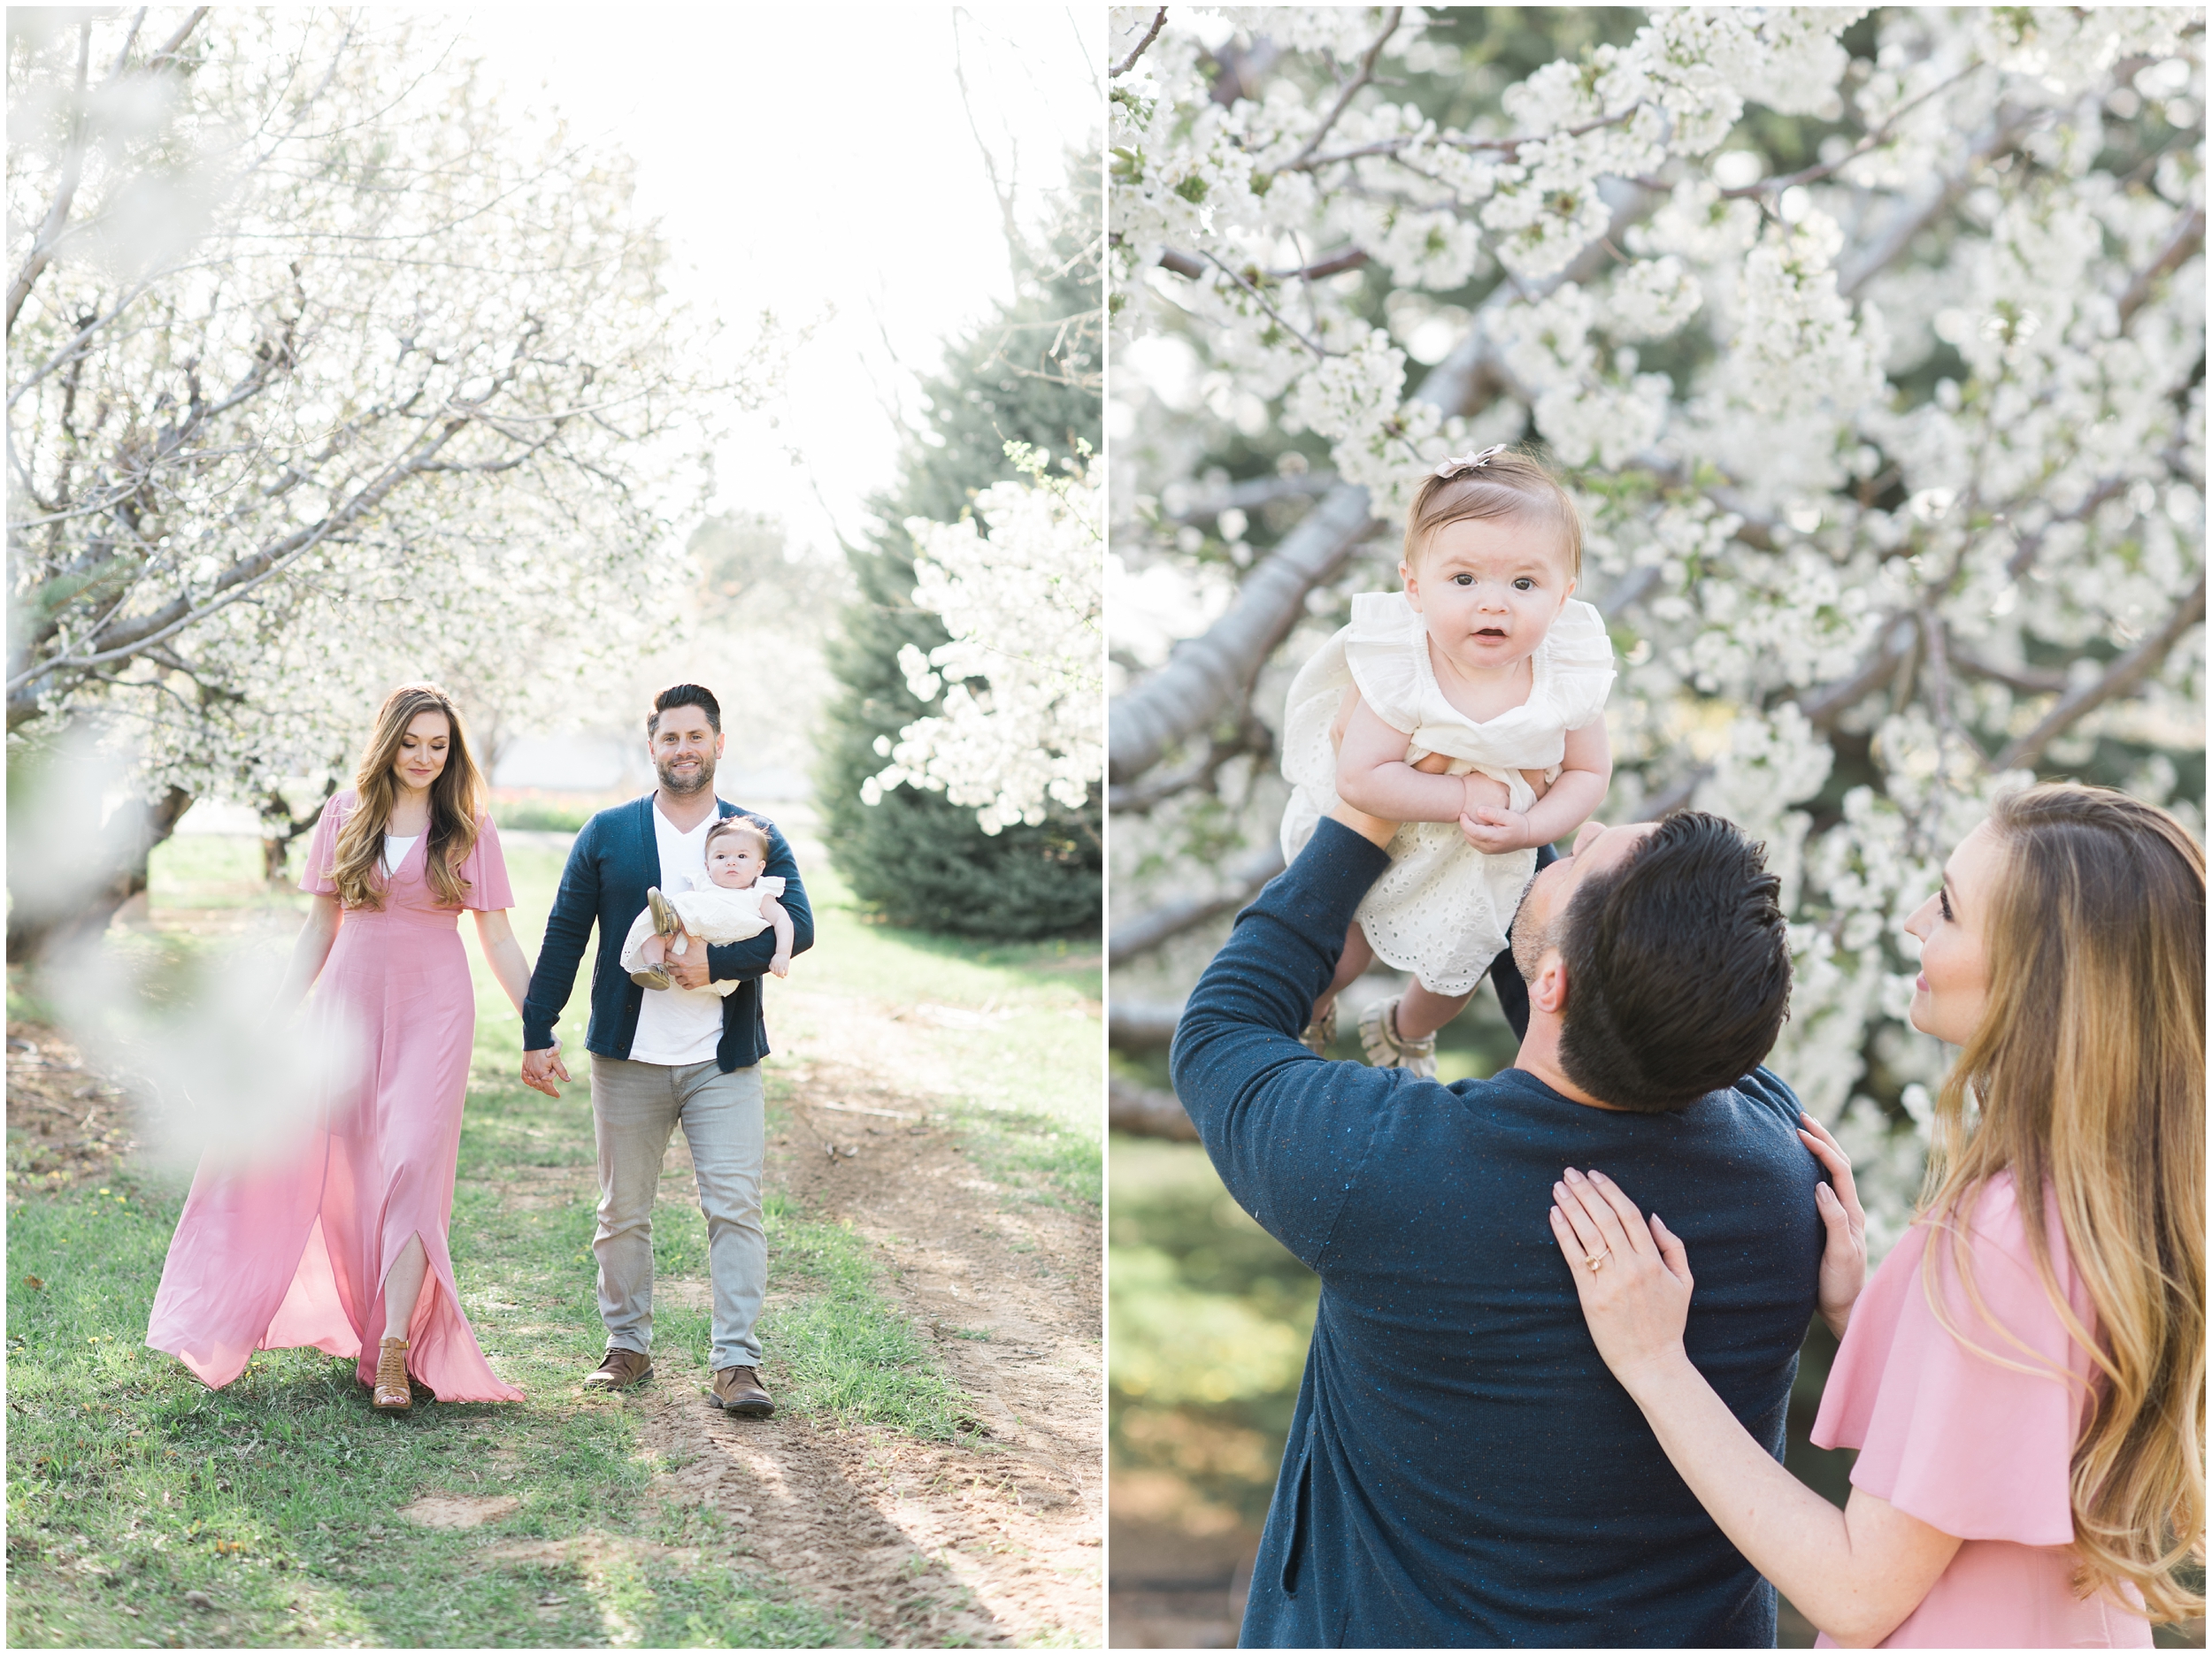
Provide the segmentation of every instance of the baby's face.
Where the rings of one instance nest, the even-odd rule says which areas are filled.
[[[1410,603],[1423,617],[1429,637],[1459,665],[1476,670],[1506,667],[1533,654],[1575,588],[1565,547],[1556,529],[1538,517],[1515,517],[1453,521],[1436,530],[1400,570]]]
[[[764,862],[757,846],[749,839],[733,834],[719,836],[708,849],[707,871],[710,882],[724,888],[739,889],[750,886],[763,870]]]

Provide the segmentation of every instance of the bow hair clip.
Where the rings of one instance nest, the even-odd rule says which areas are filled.
[[[1506,444],[1498,443],[1471,456],[1447,457],[1437,464],[1432,474],[1440,479],[1449,480],[1463,471],[1479,469],[1490,461],[1506,451]]]

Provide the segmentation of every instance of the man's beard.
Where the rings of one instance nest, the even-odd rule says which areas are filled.
[[[667,762],[656,759],[655,769],[661,787],[674,796],[689,796],[710,789],[715,773],[715,760],[711,755],[702,756],[695,777],[688,780],[681,779],[672,772],[672,761]]]
[[[1526,922],[1525,892],[1522,914],[1517,916],[1509,940],[1514,962],[1525,983],[1532,985],[1540,971],[1541,959],[1551,940],[1551,928]]]

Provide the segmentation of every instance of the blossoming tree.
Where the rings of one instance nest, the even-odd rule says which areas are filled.
[[[1054,474],[1047,455],[1017,441],[1005,446],[1022,479],[997,482],[977,495],[972,514],[952,525],[911,517],[905,525],[918,547],[913,602],[941,617],[950,640],[926,654],[910,642],[901,648],[899,660],[911,694],[925,704],[942,697],[941,710],[906,726],[896,742],[879,737],[876,747],[892,763],[863,784],[862,797],[872,806],[886,788],[905,784],[944,793],[951,804],[975,808],[982,831],[994,836],[1016,823],[1041,825],[1051,803],[1078,811],[1089,801],[1102,768],[1102,505],[1092,471],[1079,456],[1067,474]]]
[[[1278,867],[1273,732],[1288,674],[1344,617],[1349,592],[1389,585],[1408,490],[1438,457],[1505,440],[1540,443],[1573,478],[1590,531],[1583,591],[1608,617],[1622,671],[1609,709],[1617,766],[1607,819],[1645,817],[1686,801],[1730,816],[1767,842],[1791,911],[1798,986],[1776,1062],[1861,1159],[1878,1245],[1896,1235],[1917,1184],[1939,1048],[1903,1023],[1916,954],[1899,927],[1993,793],[2040,775],[2094,778],[2167,802],[2200,830],[2203,686],[2202,13],[2158,9],[1672,9],[1601,14],[1584,50],[1548,60],[1476,9],[1116,10],[1110,239],[1114,375],[1110,596],[1117,617],[1110,731],[1118,1043],[1156,1043],[1232,909]],[[1159,1096],[1127,1087],[1125,1119],[1162,1121]]]
[[[132,754],[151,818],[119,817],[116,881],[93,908],[142,883],[144,851],[203,793],[260,803],[276,836],[296,830],[281,784],[339,772],[377,700],[397,678],[442,675],[495,719],[675,609],[663,543],[686,446],[697,449],[703,341],[664,302],[661,244],[633,210],[624,163],[510,120],[449,41],[416,41],[404,22],[338,12],[205,10],[42,16],[11,32],[8,710],[11,769],[71,729],[100,726]],[[10,923],[12,955],[58,916],[20,879]],[[735,371],[757,386],[762,362]]]

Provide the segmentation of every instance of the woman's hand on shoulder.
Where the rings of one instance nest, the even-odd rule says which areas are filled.
[[[1801,1112],[1798,1136],[1828,1174],[1828,1181],[1816,1185],[1816,1204],[1826,1231],[1818,1281],[1818,1314],[1838,1338],[1841,1339],[1867,1276],[1866,1217],[1856,1195],[1850,1159],[1830,1131],[1809,1113]]]

